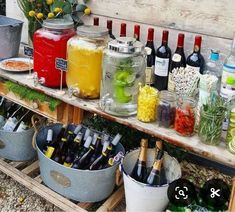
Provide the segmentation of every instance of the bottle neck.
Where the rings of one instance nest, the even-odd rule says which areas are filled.
[[[120,37],[126,37],[126,24],[124,23],[121,24]]]
[[[177,50],[180,50],[184,48],[184,34],[182,33],[181,32],[178,36],[177,46]]]
[[[195,38],[194,49],[194,53],[200,53],[201,47],[202,37],[200,36],[196,36]]]
[[[109,20],[107,22],[107,29],[108,29],[110,34],[112,34],[112,22],[113,21]]]
[[[160,172],[162,165],[163,159],[159,159],[161,160],[156,160],[153,165],[153,170],[159,171]]]
[[[93,20],[93,25],[95,26],[99,26],[99,18],[97,17],[96,16]]]
[[[166,30],[163,31],[162,40],[162,46],[167,46],[168,44],[168,38],[169,32]]]
[[[154,29],[153,28],[149,28],[148,31],[147,42],[153,43],[154,37]]]
[[[139,159],[138,157],[139,161],[142,161],[146,162],[147,158],[147,148],[145,147],[141,147],[140,150]]]
[[[140,25],[135,25],[134,28],[134,37],[138,42],[140,39]]]

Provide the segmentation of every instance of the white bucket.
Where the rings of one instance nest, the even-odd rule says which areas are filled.
[[[125,156],[121,165],[121,169],[123,173],[125,191],[126,205],[126,210],[136,212],[140,211],[141,212],[148,212],[152,211],[156,212],[165,210],[169,202],[167,195],[167,191],[170,184],[166,184],[158,187],[152,187],[142,183],[140,183],[133,179],[129,176],[135,164],[139,154],[139,150],[136,150],[129,153]],[[167,181],[170,183],[175,180],[181,178],[181,169],[180,165],[176,159],[170,156],[165,152],[164,156],[163,165],[165,169]],[[155,149],[148,149],[147,155],[147,167],[151,167],[154,161],[155,153]]]

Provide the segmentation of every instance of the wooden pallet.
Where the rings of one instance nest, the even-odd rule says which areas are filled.
[[[124,198],[124,189],[123,185],[116,189],[112,195],[106,200],[102,202],[96,203],[86,203],[80,202],[76,203],[66,198],[55,192],[43,184],[39,171],[39,164],[38,160],[29,162],[16,162],[3,159],[0,159],[0,171],[1,171],[29,189],[61,209],[65,211],[71,212],[80,211],[87,211],[92,208],[94,208],[100,212],[107,211],[111,211],[115,209]]]

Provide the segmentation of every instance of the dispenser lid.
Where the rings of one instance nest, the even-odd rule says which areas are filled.
[[[111,50],[116,52],[130,54],[143,52],[144,48],[144,45],[140,42],[135,39],[136,38],[128,37],[119,37],[115,39],[117,40],[113,40],[109,42],[108,47]]]
[[[82,25],[84,26],[79,26],[77,29],[77,33],[78,35],[87,37],[92,38],[96,38],[106,36],[108,35],[108,29],[104,28],[104,27],[88,25]]]
[[[74,23],[71,21],[69,21],[65,19],[46,19],[48,20],[44,20],[43,23],[43,27],[44,27],[52,29],[69,29],[74,27]]]

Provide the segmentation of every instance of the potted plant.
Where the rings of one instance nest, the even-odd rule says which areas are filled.
[[[33,39],[33,35],[36,30],[42,27],[42,23],[44,19],[61,18],[68,19],[74,21],[76,27],[83,24],[83,21],[80,19],[85,15],[90,15],[91,11],[89,7],[85,4],[89,1],[88,0],[84,0],[80,2],[76,0],[17,0],[19,6],[22,11],[27,19],[28,19],[28,28],[29,38],[32,43]]]

